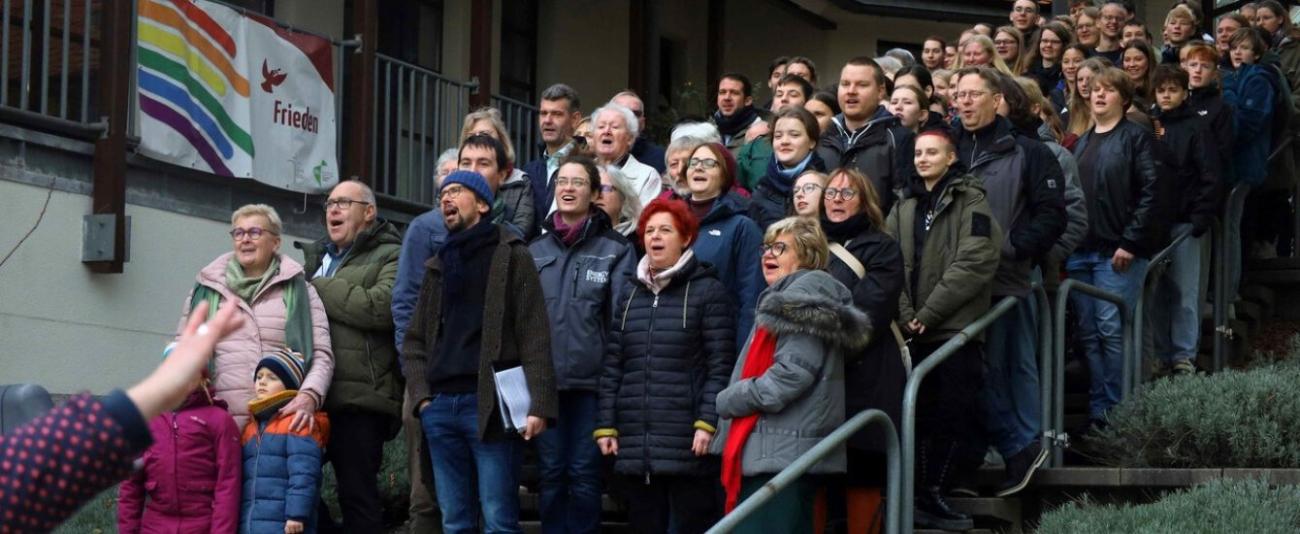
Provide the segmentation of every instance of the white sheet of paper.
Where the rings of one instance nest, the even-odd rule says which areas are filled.
[[[517,431],[526,427],[527,418],[531,405],[531,398],[527,386],[526,378],[522,367],[518,366],[494,373],[495,382],[502,419],[508,429]]]

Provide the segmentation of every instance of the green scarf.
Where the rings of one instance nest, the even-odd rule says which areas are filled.
[[[279,258],[274,256],[260,278],[253,278],[247,277],[241,264],[232,256],[226,267],[226,286],[234,293],[247,303],[251,304],[254,298],[262,289],[279,271]]]
[[[288,280],[283,292],[283,297],[286,310],[285,339],[286,346],[292,351],[297,353],[304,359],[304,368],[309,370],[313,353],[313,329],[309,297],[305,276],[300,273]],[[244,276],[242,266],[232,257],[226,271],[226,284],[229,289],[251,306],[252,300],[279,270],[279,257],[275,258],[262,277],[251,279]],[[191,298],[191,310],[197,309],[199,305],[207,302],[209,317],[214,316],[219,308],[221,293],[200,283],[196,283]]]

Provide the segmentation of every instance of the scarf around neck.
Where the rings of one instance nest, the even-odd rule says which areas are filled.
[[[657,294],[671,282],[672,278],[682,271],[693,257],[693,249],[687,249],[673,266],[665,270],[652,274],[650,267],[650,259],[648,254],[642,257],[637,267],[637,277],[653,294]]]
[[[741,488],[743,468],[742,463],[744,448],[748,438],[755,428],[760,417],[761,412],[755,412],[748,415],[735,418],[727,435],[722,455],[721,482],[726,492],[725,511],[729,513],[735,508]],[[746,354],[740,376],[742,380],[760,377],[773,365],[777,343],[777,336],[768,331],[765,327],[758,325],[755,329]]]
[[[722,115],[721,111],[716,111],[713,117],[715,124],[720,132],[725,138],[729,139],[743,132],[755,119],[758,115],[754,107],[752,106],[745,106],[728,117]]]
[[[252,304],[254,298],[258,293],[279,271],[280,260],[277,254],[260,277],[251,278],[246,275],[242,266],[233,255],[227,264],[226,273],[226,285],[231,291],[247,303]]]
[[[445,295],[442,301],[445,305],[458,299],[466,284],[467,276],[465,272],[465,266],[469,259],[482,249],[494,246],[499,242],[499,233],[496,225],[487,220],[482,219],[470,228],[449,234],[446,242],[438,254],[442,264],[444,288]]]
[[[781,166],[774,155],[769,162],[767,172],[764,176],[764,182],[784,196],[789,196],[792,192],[795,180],[806,170],[810,168],[816,169],[821,166],[813,163],[815,159],[820,164],[820,160],[815,151],[811,151],[805,158],[793,167],[788,169]]]
[[[857,236],[867,229],[871,227],[871,223],[867,218],[866,213],[858,213],[843,221],[837,223],[831,221],[823,214],[821,218],[822,227],[831,242],[839,243],[843,243]]]
[[[565,223],[560,213],[556,212],[553,216],[553,220],[554,230],[556,234],[566,246],[571,247],[577,242],[590,220],[590,216],[586,216],[575,224],[570,226]]]

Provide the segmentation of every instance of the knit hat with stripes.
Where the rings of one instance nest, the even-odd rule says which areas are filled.
[[[303,360],[299,355],[283,348],[274,352],[264,355],[254,370],[254,381],[256,381],[256,374],[261,368],[266,368],[272,371],[281,381],[284,385],[286,390],[299,390],[305,375],[305,370]]]

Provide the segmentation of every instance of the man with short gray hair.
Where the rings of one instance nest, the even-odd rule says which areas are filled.
[[[630,151],[637,160],[645,163],[653,168],[662,175],[665,171],[664,160],[665,151],[663,147],[654,143],[649,137],[644,103],[636,92],[629,90],[624,90],[615,95],[610,102],[627,107],[637,117],[639,124],[639,135]]]
[[[574,138],[574,130],[582,118],[580,97],[575,89],[563,83],[556,83],[542,92],[539,105],[538,119],[543,151],[540,157],[527,163],[522,169],[531,179],[534,199],[534,213],[538,225],[552,212],[554,193],[551,180],[559,166],[559,162],[566,158],[577,145]],[[583,142],[590,143],[590,139]]]
[[[334,465],[344,532],[371,532],[383,530],[382,504],[377,483],[384,443],[395,436],[399,427],[404,389],[394,341],[391,303],[403,236],[391,222],[378,218],[375,192],[363,182],[348,179],[334,187],[324,204],[327,236],[310,243],[295,243],[304,253],[304,270],[319,296],[328,316],[335,368],[328,395],[322,408],[329,413],[332,433],[347,438],[332,440],[324,459]]]

